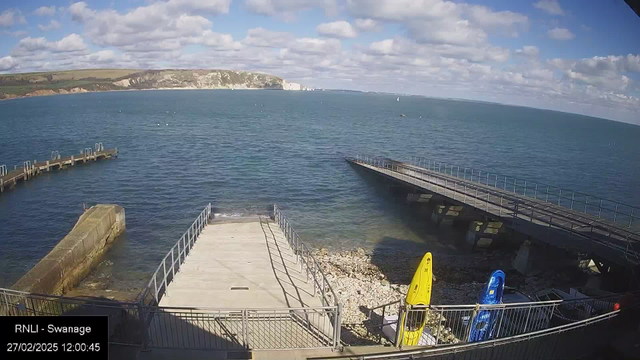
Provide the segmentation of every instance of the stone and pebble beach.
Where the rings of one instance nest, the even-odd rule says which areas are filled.
[[[348,345],[368,345],[380,343],[385,344],[391,343],[381,333],[380,329],[382,309],[376,310],[369,320],[368,310],[385,304],[404,299],[415,270],[424,254],[420,254],[391,251],[382,251],[368,252],[362,249],[335,252],[324,249],[313,250],[313,255],[320,265],[343,305],[342,324],[342,340]],[[578,270],[546,272],[527,277],[520,274],[512,268],[511,262],[516,253],[511,250],[496,250],[484,252],[463,254],[433,254],[433,282],[431,304],[474,304],[482,288],[492,271],[500,269],[507,273],[506,284],[528,294],[532,294],[542,289],[553,287],[562,288],[581,285],[585,280],[585,275]],[[457,341],[450,328],[445,327],[434,315],[427,315],[426,326],[444,342],[453,343]],[[398,303],[385,308],[385,315],[397,314]]]

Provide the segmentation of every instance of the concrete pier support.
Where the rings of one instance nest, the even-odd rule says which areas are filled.
[[[542,270],[546,270],[571,266],[578,266],[579,260],[570,256],[567,252],[561,249],[551,246],[534,243],[527,239],[521,246],[515,258],[512,263],[513,267],[519,272],[524,275],[528,275],[533,274]]]
[[[474,248],[486,248],[492,246],[496,240],[496,239],[503,231],[503,222],[479,221],[472,221],[470,224],[469,229],[466,235],[466,242]]]
[[[432,194],[409,193],[407,196],[407,202],[414,203],[429,203],[431,200],[433,196]]]
[[[453,224],[454,219],[460,215],[464,206],[440,205],[436,205],[433,211],[431,216],[431,220],[437,225],[442,225],[449,226]]]

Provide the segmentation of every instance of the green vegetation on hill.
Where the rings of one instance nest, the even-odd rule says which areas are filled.
[[[113,90],[173,88],[206,89],[235,88],[260,89],[283,89],[283,80],[278,77],[264,74],[229,70],[146,70],[124,69],[88,69],[86,70],[76,70],[49,72],[0,75],[0,99],[27,96],[47,95],[74,92],[106,91]]]

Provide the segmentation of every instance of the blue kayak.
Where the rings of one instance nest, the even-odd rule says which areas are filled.
[[[488,340],[492,338],[494,329],[494,326],[499,314],[499,311],[480,310],[474,318],[472,322],[468,340],[470,342],[475,342]],[[478,303],[482,305],[495,304],[501,304],[505,283],[505,273],[500,270],[496,270],[491,275],[479,297]]]

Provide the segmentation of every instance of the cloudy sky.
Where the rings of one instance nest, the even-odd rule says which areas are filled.
[[[573,112],[640,124],[640,18],[621,0],[484,0],[454,1],[432,0],[88,0],[81,2],[62,0],[41,0],[31,1],[3,0],[0,5],[0,73],[86,68],[207,68],[250,70],[270,73],[308,86],[392,92],[489,101]]]

